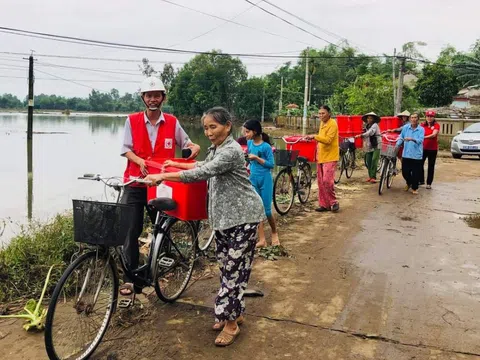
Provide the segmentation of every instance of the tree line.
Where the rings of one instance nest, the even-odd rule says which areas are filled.
[[[393,67],[398,80],[401,65],[403,74],[414,75],[415,84],[404,84],[402,109],[416,110],[425,107],[439,107],[449,105],[461,87],[466,86],[480,85],[480,38],[465,54],[450,46],[443,49],[435,63],[430,63],[424,59],[419,48],[423,43],[408,43],[403,46],[394,66],[392,57],[374,57],[361,53],[350,47],[340,49],[331,45],[321,49],[305,49],[298,61],[285,63],[276,70],[262,77],[249,77],[245,64],[239,59],[215,50],[208,54],[197,55],[176,71],[171,64],[165,64],[162,70],[157,71],[146,58],[142,59],[140,70],[144,76],[159,76],[169,90],[164,110],[180,116],[199,116],[209,107],[220,105],[226,107],[238,118],[257,118],[261,116],[263,105],[266,118],[285,113],[285,105],[293,103],[303,107],[305,68],[305,55],[309,55],[310,90],[308,96],[311,111],[316,111],[319,105],[327,103],[338,113],[356,114],[374,111],[381,115],[391,115],[394,107],[392,73]],[[41,94],[35,97],[35,109],[106,112],[131,112],[143,109],[143,104],[137,93],[127,93],[121,96],[116,88],[107,93],[92,90],[88,98],[68,97]],[[22,101],[11,94],[5,94],[0,97],[0,108],[21,108],[26,106],[26,100]],[[280,92],[283,106],[279,110]]]

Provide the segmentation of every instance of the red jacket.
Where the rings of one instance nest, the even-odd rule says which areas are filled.
[[[143,111],[142,112],[129,115],[129,119],[131,128],[133,145],[132,150],[136,155],[145,160],[153,158],[175,158],[175,148],[176,140],[175,136],[177,120],[173,115],[168,114],[164,114],[165,121],[160,122],[154,149],[152,149],[151,143],[148,134]],[[124,173],[124,181],[129,181],[133,177],[142,177],[140,166],[128,160],[126,169]]]

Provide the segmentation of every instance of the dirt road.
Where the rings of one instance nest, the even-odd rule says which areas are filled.
[[[408,360],[480,359],[480,289],[480,230],[468,227],[462,219],[467,214],[480,212],[480,160],[439,159],[433,191],[422,189],[417,197],[403,191],[403,180],[397,177],[392,188],[379,197],[375,185],[363,183],[365,170],[357,171],[352,179],[337,186],[342,208],[339,214],[319,214],[313,211],[316,205],[313,200],[305,209],[297,205],[290,215],[281,219],[280,236],[291,257],[272,261],[257,257],[249,287],[260,289],[266,294],[263,298],[248,298],[247,303],[247,318],[238,341],[227,349],[214,347],[215,333],[209,329],[213,323],[212,304],[218,285],[217,275],[213,273],[193,283],[178,303],[171,305],[161,304],[153,295],[142,300],[144,308],[133,313],[119,312],[116,316],[115,324],[95,354],[95,359],[233,359],[365,359]],[[18,323],[0,321],[0,359],[45,359],[42,335],[24,335]]]

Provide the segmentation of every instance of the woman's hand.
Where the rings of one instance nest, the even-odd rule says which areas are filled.
[[[358,138],[362,137],[362,134],[358,134],[360,135],[355,135],[354,138]]]
[[[171,160],[166,160],[163,165],[165,166],[163,167],[176,167],[177,163]]]
[[[316,135],[306,135],[304,138],[308,140],[313,140],[315,136]]]
[[[146,181],[150,181],[149,187],[150,186],[157,186],[159,183],[160,182],[164,180],[163,175],[164,174],[150,174],[152,175],[147,175],[145,178]]]
[[[248,159],[251,160],[258,160],[259,158],[259,157],[253,154],[248,154]]]

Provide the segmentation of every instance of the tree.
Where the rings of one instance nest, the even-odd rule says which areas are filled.
[[[164,84],[167,90],[169,90],[174,79],[176,75],[175,71],[171,63],[168,63],[164,65],[164,67],[162,73],[160,74],[160,78]]]
[[[367,74],[357,78],[356,82],[351,84],[344,88],[338,88],[334,96],[329,100],[334,110],[342,109],[344,113],[355,114],[363,114],[372,111],[376,112],[379,116],[391,115],[393,104],[392,91],[393,93],[393,85],[390,79],[384,76]],[[415,95],[410,89],[405,88],[404,108],[417,109],[418,105]]]
[[[23,103],[15,96],[11,94],[4,94],[0,96],[0,108],[7,109],[18,109],[23,108]]]
[[[275,110],[275,92],[268,91],[267,81],[262,78],[254,77],[242,82],[238,87],[235,104],[235,113],[238,118],[245,119],[251,118],[256,119],[261,119],[262,111],[262,106],[265,90],[265,106],[264,111],[266,119]]]
[[[464,87],[471,86],[480,86],[480,39],[478,39],[472,47],[470,53],[466,54],[462,54],[456,57],[454,67],[458,78],[461,82]]]
[[[452,69],[445,66],[434,64],[436,65],[428,65],[423,68],[422,73],[416,84],[415,90],[418,94],[421,103],[426,106],[438,107],[443,106],[450,105],[452,101],[453,96],[457,94],[460,88],[460,84]]]
[[[245,67],[240,60],[229,55],[225,55],[218,51],[211,52],[213,53],[197,55],[191,60],[179,71],[172,84],[169,97],[169,103],[175,108],[175,112],[180,115],[200,115],[207,109],[213,106],[223,106],[232,112],[237,90],[241,82],[247,80],[247,72]]]
[[[149,64],[149,59],[145,58],[143,58],[142,61],[142,65],[139,65],[139,68],[143,75],[147,77],[149,77],[155,74],[156,74],[156,72],[154,68]]]

